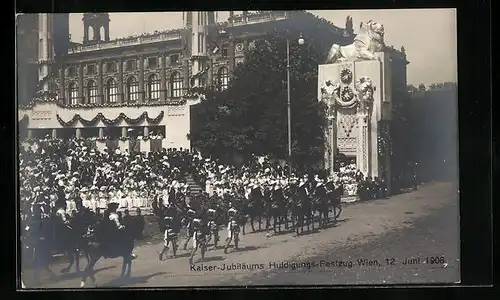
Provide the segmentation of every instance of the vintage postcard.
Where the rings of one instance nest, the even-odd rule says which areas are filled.
[[[452,9],[411,9],[403,10],[234,11],[204,11],[129,13],[24,14],[17,17],[17,85],[19,149],[19,231],[21,272],[18,276],[21,288],[196,287],[283,285],[356,285],[460,283],[459,234],[456,10]]]

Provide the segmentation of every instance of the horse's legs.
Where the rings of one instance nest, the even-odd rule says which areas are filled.
[[[130,253],[124,255],[123,258],[122,264],[121,277],[128,276],[126,277],[130,277],[131,273],[132,255],[132,251],[130,251]]]
[[[241,226],[242,228],[242,234],[245,235],[245,227],[248,220],[247,221],[247,217],[244,217],[243,221],[241,225],[243,226]]]
[[[336,207],[338,208],[338,212],[335,217],[337,219],[340,215],[342,211],[342,208],[340,204]]]
[[[132,259],[133,261],[132,256],[132,252],[131,254],[127,256],[127,263],[128,269],[127,267],[126,277],[130,277],[131,275],[131,273]]]
[[[80,253],[78,249],[75,249],[74,254],[75,258],[75,262],[76,270],[77,273],[81,271],[80,268]]]
[[[171,243],[172,243],[173,257],[174,258],[176,257],[176,253],[178,245],[177,244],[177,238],[174,238]]]
[[[89,254],[89,261],[82,275],[81,280],[80,287],[85,287],[85,285],[87,277],[90,277],[94,284],[96,282],[94,274],[94,269],[93,269],[100,257],[100,255],[93,256]]]
[[[75,261],[74,258],[74,251],[72,249],[68,249],[65,254],[66,254],[68,261],[68,266],[60,270],[61,273],[66,273],[70,271]]]
[[[252,230],[252,232],[255,232],[254,221],[255,223],[255,217],[253,213],[252,214],[250,217],[250,223]]]
[[[213,248],[215,250],[217,249],[219,238],[218,234],[218,230],[216,228],[213,232],[214,243]]]
[[[206,250],[207,244],[206,246],[206,241],[200,245],[201,263],[202,262],[203,262],[205,256]]]
[[[262,212],[260,212],[258,217],[259,231],[262,229]]]
[[[272,222],[273,230],[274,234],[277,234],[278,230],[277,232],[277,226],[279,226],[279,218],[278,213],[274,212],[272,214]]]

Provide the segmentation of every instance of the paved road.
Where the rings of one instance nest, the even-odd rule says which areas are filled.
[[[138,247],[135,251],[139,256],[133,263],[132,278],[117,280],[121,267],[121,259],[101,260],[95,268],[100,271],[96,274],[98,287],[145,287],[237,285],[342,284],[425,283],[450,283],[459,281],[458,195],[456,187],[447,182],[423,185],[418,191],[381,200],[354,203],[345,206],[340,222],[334,227],[298,237],[287,234],[266,238],[265,232],[242,236],[241,251],[224,254],[222,249],[209,251],[204,263],[196,263],[196,267],[210,268],[210,271],[199,271],[188,265],[187,252],[180,250],[180,257],[159,262],[157,253],[163,245],[155,243]],[[27,287],[57,288],[77,288],[81,280],[73,274],[61,276],[55,281],[44,279],[40,285],[34,287],[27,273],[25,280]],[[410,259],[414,264],[404,264],[404,259]],[[60,270],[63,265],[54,265],[53,270]],[[362,259],[365,265],[360,265]]]

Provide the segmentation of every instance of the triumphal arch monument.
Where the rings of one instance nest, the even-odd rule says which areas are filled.
[[[352,44],[346,46],[332,45],[325,64],[319,65],[318,78],[318,90],[319,100],[325,102],[328,106],[328,129],[326,134],[325,167],[333,172],[336,154],[336,150],[348,157],[355,159],[357,168],[366,176],[384,178],[389,185],[391,181],[390,147],[385,144],[390,136],[388,122],[392,117],[392,73],[390,54],[384,52],[384,26],[379,23],[370,21],[365,24],[361,24],[360,31]]]

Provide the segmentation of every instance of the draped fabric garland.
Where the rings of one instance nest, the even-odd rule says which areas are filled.
[[[120,113],[118,117],[114,119],[109,119],[105,117],[102,113],[98,113],[95,117],[90,120],[83,119],[79,114],[74,115],[72,119],[67,122],[61,119],[59,115],[56,116],[58,121],[62,126],[66,127],[70,127],[74,125],[79,120],[83,125],[88,126],[92,126],[96,124],[100,121],[107,125],[116,125],[123,120],[129,125],[135,125],[139,124],[145,120],[150,124],[157,124],[163,119],[164,115],[164,111],[161,111],[159,115],[154,118],[150,118],[147,112],[143,112],[139,117],[134,119],[127,117],[124,113]]]
[[[69,105],[60,103],[54,98],[46,98],[38,97],[34,99],[27,105],[19,105],[19,109],[29,109],[33,107],[37,103],[55,103],[58,107],[63,108],[81,108],[85,109],[114,107],[136,107],[138,108],[146,106],[177,106],[184,105],[188,102],[184,99],[178,100],[157,101],[157,102],[130,103],[126,102],[98,104],[99,103],[83,103],[73,104]]]

